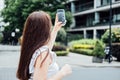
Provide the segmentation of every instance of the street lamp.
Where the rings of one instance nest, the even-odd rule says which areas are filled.
[[[12,32],[11,35],[13,37],[15,37],[15,32]]]
[[[110,0],[110,8],[109,15],[110,13],[109,20],[109,50],[110,48],[109,53],[109,64],[111,62],[110,58],[111,54],[111,42],[112,44],[111,37],[111,30],[112,18],[112,0]]]
[[[12,45],[14,45],[14,42],[15,32],[13,32],[11,33],[12,39]]]
[[[15,44],[19,43],[18,42],[19,35],[20,33],[19,34],[20,30],[19,28],[15,28],[15,34],[16,32],[15,40]]]
[[[21,31],[17,28],[16,27],[15,32],[18,32]]]

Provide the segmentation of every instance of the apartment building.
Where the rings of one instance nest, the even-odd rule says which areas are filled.
[[[110,13],[109,15],[110,9],[110,0],[69,0],[67,4],[66,4],[68,8],[72,12],[74,19],[73,18],[73,23],[70,29],[69,31],[68,29],[68,32],[73,33],[78,33],[84,36],[84,38],[91,38],[95,39],[97,38],[101,38],[101,34],[102,36],[106,30],[107,29],[109,29],[109,19]],[[111,28],[120,28],[120,0],[112,0],[112,24]]]

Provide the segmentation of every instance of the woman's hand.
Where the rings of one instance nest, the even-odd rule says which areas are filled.
[[[66,76],[72,73],[72,70],[70,65],[66,64],[65,64],[60,71],[61,71],[62,75],[65,76]]]
[[[56,13],[55,25],[53,29],[55,31],[59,31],[60,29],[64,24],[61,23],[63,22],[59,22],[58,19],[58,15]]]
[[[59,71],[48,80],[61,80],[66,76],[72,73],[72,70],[70,65],[66,64],[67,65],[64,65],[60,71]]]

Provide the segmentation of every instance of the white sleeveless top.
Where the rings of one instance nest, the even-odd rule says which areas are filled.
[[[31,74],[30,79],[28,80],[33,80],[34,66],[35,62],[37,58],[42,52],[47,51],[50,49],[46,46],[43,46],[41,47],[35,51],[31,59],[29,66],[29,74]],[[56,54],[54,52],[50,51],[49,52],[50,56],[51,54],[52,59],[52,63],[49,65],[47,77],[48,78],[52,76],[58,72],[59,70],[58,64],[56,62]]]

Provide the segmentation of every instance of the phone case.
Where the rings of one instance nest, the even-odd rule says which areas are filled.
[[[64,25],[66,22],[65,13],[64,9],[57,9],[58,19],[58,21],[63,23]]]

